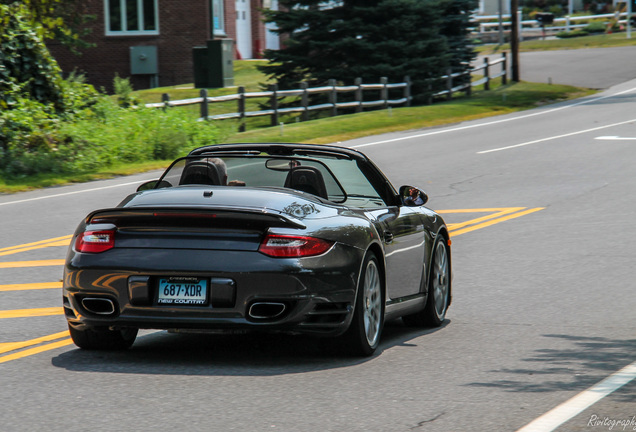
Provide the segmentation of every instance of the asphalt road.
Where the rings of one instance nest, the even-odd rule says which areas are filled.
[[[533,52],[523,52],[519,54],[520,70],[520,80],[529,82],[563,84],[598,89],[605,89],[636,78],[636,46],[628,47],[598,48]],[[483,64],[483,55],[474,64]],[[498,59],[501,55],[489,55],[491,59]],[[500,69],[497,65],[495,69],[498,73]]]
[[[61,311],[60,266],[68,239],[80,219],[93,208],[114,206],[150,174],[0,197],[0,371],[0,431],[173,431],[516,431],[529,424],[532,431],[601,431],[636,416],[636,322],[634,288],[636,157],[636,81],[629,81],[592,97],[515,114],[438,128],[392,134],[341,143],[369,154],[396,185],[415,184],[430,193],[430,207],[440,211],[452,226],[454,281],[454,300],[443,328],[417,331],[398,322],[388,324],[378,354],[365,360],[343,357],[326,342],[306,338],[167,334],[163,332],[143,332],[131,350],[122,353],[84,352],[69,344]],[[616,426],[612,430],[632,430],[636,425]]]

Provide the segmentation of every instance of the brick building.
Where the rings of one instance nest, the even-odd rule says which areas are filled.
[[[207,41],[217,39],[235,40],[233,58],[238,59],[260,58],[264,48],[278,49],[278,40],[266,28],[259,11],[263,8],[277,8],[277,0],[86,0],[87,13],[96,17],[89,24],[91,33],[83,38],[96,46],[82,50],[82,56],[74,55],[66,48],[55,42],[48,43],[49,48],[66,74],[75,70],[85,74],[88,82],[96,86],[111,91],[114,76],[129,77],[134,88],[138,89],[192,83],[194,79],[193,48],[206,45]]]

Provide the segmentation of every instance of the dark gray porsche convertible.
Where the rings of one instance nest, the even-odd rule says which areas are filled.
[[[401,186],[397,192],[380,170],[362,153],[341,147],[300,144],[219,144],[195,149],[186,157],[176,160],[158,180],[144,184],[116,207],[91,212],[77,228],[67,256],[64,275],[63,305],[73,342],[83,349],[125,349],[132,345],[139,329],[257,331],[297,333],[339,337],[354,354],[370,355],[377,349],[385,320],[401,317],[408,325],[441,326],[451,299],[451,261],[449,232],[441,217],[424,206],[428,196],[417,187]]]

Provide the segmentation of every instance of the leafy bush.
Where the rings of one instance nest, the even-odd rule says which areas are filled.
[[[60,69],[44,44],[26,18],[28,14],[26,7],[18,2],[8,5],[0,4],[0,108],[11,108],[16,101],[16,94],[22,94],[42,103],[53,104],[56,109],[61,111],[62,93],[60,85]]]
[[[73,71],[66,80],[61,80],[60,85],[62,93],[62,103],[63,111],[59,114],[65,118],[70,118],[96,103],[100,95],[92,85],[86,84],[84,75],[74,73]]]
[[[113,85],[115,93],[118,97],[119,105],[125,108],[131,106],[137,102],[131,97],[133,91],[133,87],[130,82],[130,78],[122,78],[116,73],[114,78]]]
[[[217,142],[219,133],[214,125],[196,122],[186,110],[123,109],[109,97],[100,95],[93,87],[85,83],[83,76],[74,74],[65,80],[61,78],[61,71],[41,40],[26,7],[18,1],[7,5],[0,3],[0,176],[11,178],[53,173],[88,173],[111,166],[119,162],[140,162],[158,159],[169,159],[196,146]],[[132,88],[128,80],[120,79],[116,82],[123,106],[130,104]]]
[[[94,106],[86,109],[70,121],[61,122],[47,112],[45,106],[32,101],[24,101],[23,109],[0,112],[0,130],[4,131],[4,126],[8,125],[13,130],[5,159],[7,163],[0,170],[6,176],[25,176],[47,173],[87,173],[110,167],[121,162],[141,162],[155,160],[172,159],[196,147],[218,142],[219,132],[214,124],[206,122],[197,122],[187,111],[176,109],[165,110],[148,108],[124,109],[108,97],[102,96]],[[28,128],[34,115],[38,128]]]
[[[590,23],[582,29],[588,33],[603,33],[605,32],[607,28],[607,24],[603,22],[595,21]]]
[[[556,37],[561,38],[571,38],[576,37],[587,36],[588,34],[586,31],[582,30],[575,30],[570,32],[564,31],[556,33]]]
[[[0,168],[4,168],[11,164],[14,154],[18,151],[27,155],[34,155],[40,148],[51,150],[52,136],[59,123],[56,115],[51,107],[31,99],[18,97],[12,99],[12,110],[0,110]],[[22,160],[21,165],[26,162]]]

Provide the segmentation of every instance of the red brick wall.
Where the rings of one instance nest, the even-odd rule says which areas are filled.
[[[260,12],[263,7],[263,0],[251,0],[251,18],[252,42],[253,58],[262,58],[262,54],[266,47],[266,28],[263,19],[263,14]]]
[[[236,9],[235,0],[224,0],[225,24],[225,28],[227,37],[232,39],[236,42]]]
[[[116,73],[123,77],[130,77],[134,89],[150,88],[150,77],[146,75],[130,75],[130,46],[157,46],[159,74],[159,86],[166,86],[193,83],[193,72],[192,47],[203,46],[211,37],[211,2],[207,0],[159,0],[159,36],[105,36],[104,0],[87,0],[87,12],[97,17],[89,24],[93,32],[84,38],[87,42],[95,43],[96,47],[82,50],[82,56],[75,56],[57,42],[48,43],[53,55],[58,61],[64,72],[68,73],[76,69],[86,75],[88,82],[99,88],[103,87],[111,93],[113,79]],[[235,13],[234,0],[225,0],[225,20],[227,36],[235,40]]]

